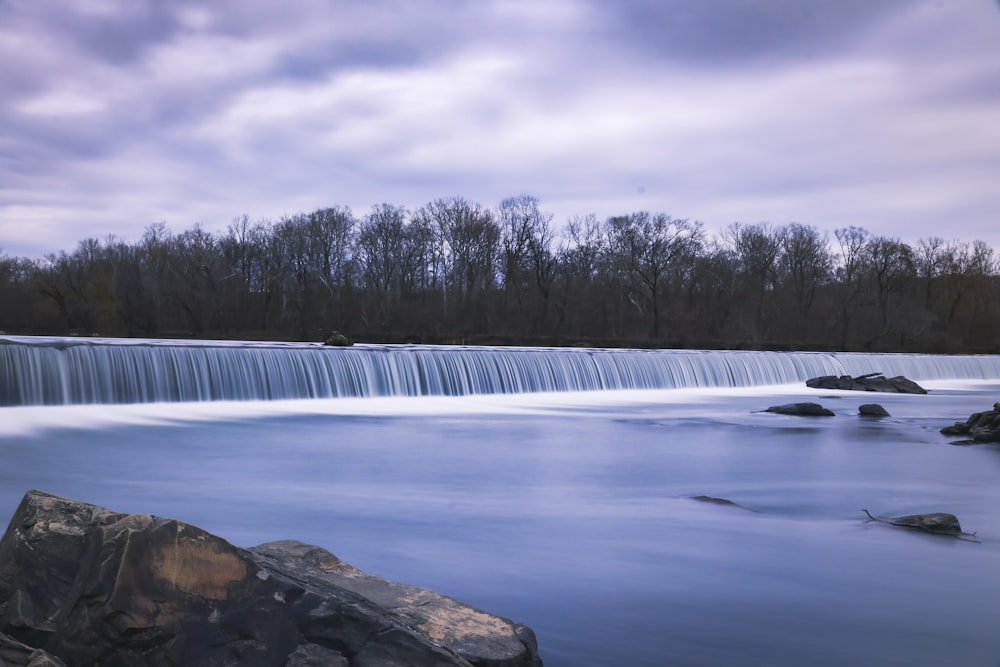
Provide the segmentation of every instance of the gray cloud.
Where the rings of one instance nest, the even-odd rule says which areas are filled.
[[[904,0],[873,2],[862,0],[841,0],[835,3],[792,0],[770,0],[766,2],[747,0],[710,1],[696,3],[673,1],[635,0],[621,3],[595,3],[606,20],[601,21],[601,36],[610,43],[622,43],[621,35],[628,35],[628,42],[643,55],[687,65],[711,68],[739,68],[822,57],[842,52],[889,17],[905,10],[908,3]]]
[[[79,4],[0,1],[0,249],[33,255],[71,247],[84,236],[138,238],[144,226],[163,219],[179,230],[198,222],[220,230],[237,214],[271,217],[342,203],[362,212],[382,201],[416,207],[436,197],[460,195],[492,206],[513,193],[532,192],[561,219],[591,212],[604,216],[645,207],[721,226],[736,221],[808,222],[829,230],[852,223],[909,239],[943,231],[1000,244],[993,217],[999,203],[994,184],[1000,145],[996,119],[1000,110],[1000,16],[995,3],[904,0],[803,3],[794,0],[685,2],[569,0],[434,0],[430,2],[304,0],[295,4],[229,0],[212,4],[108,1]]]

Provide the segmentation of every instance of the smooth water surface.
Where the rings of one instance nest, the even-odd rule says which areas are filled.
[[[295,402],[0,408],[0,515],[8,518],[26,489],[36,488],[121,510],[171,516],[203,527],[243,546],[288,537],[316,543],[372,574],[426,586],[534,627],[546,667],[582,666],[855,665],[1000,665],[1000,446],[951,447],[937,429],[1000,400],[998,384],[925,383],[935,391],[926,396],[817,392],[792,385],[747,389],[614,392],[488,397],[361,399]],[[862,507],[886,516],[935,511],[953,512],[982,543],[932,536],[863,521]],[[755,411],[794,400],[817,400],[838,413],[834,418],[795,418]],[[894,416],[880,420],[857,417],[859,403],[879,401]],[[703,503],[689,498],[700,494],[728,498],[743,507]]]

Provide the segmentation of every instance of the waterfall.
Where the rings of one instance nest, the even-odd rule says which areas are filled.
[[[736,387],[793,383],[822,375],[858,375],[874,372],[905,376],[917,381],[945,379],[1000,379],[1000,355],[919,355],[911,354],[550,348],[466,347],[411,345],[356,345],[352,347],[327,347],[317,344],[36,337],[0,336],[0,405],[64,405],[229,400],[261,400],[344,397],[497,394],[537,392],[706,387]]]

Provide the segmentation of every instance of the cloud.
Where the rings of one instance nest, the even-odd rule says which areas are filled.
[[[1000,149],[1000,13],[993,2],[901,0],[812,3],[785,0],[690,3],[632,0],[610,3],[593,0],[435,0],[427,2],[303,0],[292,5],[248,0],[210,3],[111,0],[70,6],[41,0],[0,4],[0,248],[31,255],[71,248],[84,236],[138,238],[146,225],[164,219],[177,231],[199,222],[220,231],[237,214],[271,218],[340,203],[361,212],[381,201],[415,207],[439,197],[458,195],[489,205],[521,192],[537,195],[558,221],[590,212],[603,216],[644,208],[723,226],[735,221],[804,222],[827,230],[853,223],[909,239],[941,233],[941,219],[955,235],[1000,243],[993,216],[1000,203],[994,183]]]
[[[602,20],[596,23],[600,39],[614,45],[628,44],[641,58],[703,69],[740,69],[823,58],[841,52],[891,16],[905,10],[908,4],[905,0],[870,2],[863,0],[842,0],[832,3],[791,0],[731,0],[724,2],[683,3],[654,0],[636,0],[622,3],[593,3],[601,10]]]

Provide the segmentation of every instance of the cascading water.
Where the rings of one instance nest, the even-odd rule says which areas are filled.
[[[88,339],[10,336],[0,338],[0,405],[52,405],[392,396],[453,395],[705,387],[738,387],[792,383],[821,375],[858,375],[873,372],[906,376],[914,380],[963,379],[1000,379],[1000,355],[931,355],[691,350],[650,350],[364,345],[342,348],[303,343],[270,343],[120,339]]]

